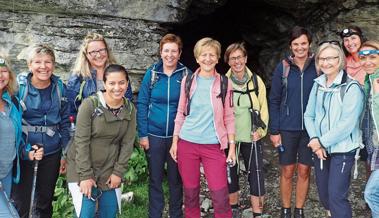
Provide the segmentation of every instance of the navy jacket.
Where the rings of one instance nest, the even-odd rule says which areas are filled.
[[[75,74],[72,74],[69,79],[67,85],[67,95],[68,101],[70,105],[70,115],[76,116],[79,107],[82,101],[83,100],[89,96],[96,94],[97,90],[96,79],[96,70],[92,68],[91,73],[92,77],[90,78],[82,78],[82,77]],[[133,97],[133,95],[130,83],[125,94],[125,97],[132,101]],[[82,80],[85,80],[85,82],[82,94],[82,99],[81,101],[76,99],[76,98],[79,93],[80,88]]]
[[[298,131],[305,130],[303,113],[304,114],[308,101],[309,95],[313,86],[314,80],[317,76],[315,65],[315,61],[313,57],[309,57],[302,72],[298,66],[293,63],[293,59],[289,57],[286,59],[290,66],[290,70],[287,79],[287,88],[282,84],[283,68],[282,61],[277,65],[273,73],[272,80],[271,89],[269,97],[269,129],[271,134],[279,134],[281,130],[288,131]],[[286,93],[288,98],[285,100]]]
[[[163,64],[161,60],[149,68],[146,72],[140,87],[137,104],[137,120],[139,137],[145,137],[149,134],[160,137],[172,137],[174,128],[174,120],[176,116],[180,92],[182,77],[191,72],[187,67],[178,62],[177,69],[169,76],[163,73]],[[152,85],[151,82],[152,71],[156,72],[156,78]]]
[[[19,85],[27,85],[28,92],[24,101],[27,110],[23,112],[22,118],[31,126],[56,126],[54,133],[51,137],[45,132],[28,132],[28,136],[24,138],[26,145],[23,145],[23,158],[27,159],[27,152],[32,148],[29,146],[37,143],[42,143],[44,147],[44,155],[54,154],[52,153],[60,152],[62,148],[65,148],[70,138],[69,131],[70,124],[69,119],[69,105],[65,96],[66,90],[65,84],[63,87],[62,97],[60,100],[57,91],[59,77],[52,75],[51,80],[51,99],[52,103],[50,108],[46,113],[42,112],[41,108],[44,102],[41,101],[40,92],[31,83],[31,72],[26,76],[26,80],[19,80]],[[20,100],[24,96],[18,96]]]

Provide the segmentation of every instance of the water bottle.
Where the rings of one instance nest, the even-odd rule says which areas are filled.
[[[279,153],[283,153],[285,151],[285,147],[281,144],[277,147]]]

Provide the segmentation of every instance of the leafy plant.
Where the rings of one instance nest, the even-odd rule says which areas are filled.
[[[66,180],[67,179],[63,176],[59,176],[55,189],[54,195],[53,210],[53,218],[69,217],[73,217],[74,207],[73,207],[71,195],[68,192]]]

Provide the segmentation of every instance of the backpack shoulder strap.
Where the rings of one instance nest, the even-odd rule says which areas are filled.
[[[79,76],[80,86],[79,91],[77,96],[75,98],[75,102],[78,101],[82,101],[83,99],[83,93],[84,87],[86,83],[86,81],[81,75]]]
[[[191,102],[190,95],[190,90],[194,76],[194,74],[188,74],[185,78],[185,90],[184,88],[185,92],[185,96],[187,100],[187,107],[186,111],[184,115],[186,116],[189,115],[190,111],[190,106]]]
[[[27,98],[28,88],[28,84],[27,77],[28,73],[27,72],[23,72],[19,74],[18,73],[16,80],[17,78],[18,85],[19,83],[19,88],[18,93],[19,101],[23,111],[26,111],[27,109],[25,102],[26,96]]]
[[[254,87],[254,91],[257,97],[259,96],[259,92],[258,81],[256,73],[252,73],[251,80],[253,83]]]
[[[20,111],[20,105],[18,100],[16,96],[13,95],[11,98],[12,103],[16,106],[17,110]]]
[[[221,97],[222,102],[223,106],[225,105],[225,101],[227,92],[228,84],[228,78],[225,76],[227,75],[221,74],[220,90],[220,94],[216,97]]]
[[[287,79],[289,74],[290,68],[290,66],[287,60],[283,59],[282,62],[282,77],[283,85],[286,86],[287,86]]]

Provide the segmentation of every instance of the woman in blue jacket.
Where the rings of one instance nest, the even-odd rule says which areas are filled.
[[[79,51],[72,74],[69,79],[67,85],[67,95],[70,106],[70,115],[76,116],[79,106],[84,98],[94,94],[98,91],[104,89],[103,77],[105,68],[110,64],[115,64],[116,60],[103,36],[96,33],[89,33],[84,39]],[[124,95],[131,101],[133,97],[131,86],[129,83],[128,89]]]
[[[307,196],[309,184],[310,168],[313,164],[311,151],[307,146],[309,138],[304,126],[304,121],[303,114],[306,108],[313,81],[317,76],[313,56],[310,52],[310,47],[312,40],[310,32],[302,27],[297,26],[292,29],[289,43],[292,55],[280,62],[273,73],[272,79],[271,90],[269,98],[269,124],[270,138],[274,147],[283,148],[279,155],[279,161],[281,168],[280,183],[280,187],[282,206],[281,218],[291,218],[292,181],[296,168],[297,170],[296,195],[294,217],[299,218],[305,217],[303,209]]]
[[[17,169],[15,177],[13,178],[13,182],[18,183],[20,178],[19,165],[19,147],[21,140],[21,115],[18,102],[14,95],[16,90],[16,79],[10,67],[10,64],[4,55],[0,55],[0,140],[0,151],[1,149],[0,158],[0,217],[12,217],[12,211],[15,212],[9,201],[12,183],[12,171],[13,167]],[[14,160],[16,160],[17,165],[14,167]]]
[[[162,183],[164,172],[164,166],[167,161],[168,180],[169,186],[169,214],[171,218],[183,217],[182,206],[182,184],[176,163],[170,156],[169,151],[171,147],[174,127],[174,120],[176,116],[182,78],[191,71],[179,62],[182,49],[182,42],[179,36],[172,34],[167,34],[160,40],[160,53],[161,59],[151,67],[147,71],[143,79],[139,92],[137,106],[137,121],[141,147],[145,149],[149,167],[149,217],[162,217],[162,213],[164,206],[164,199],[162,187]]]
[[[362,144],[362,136],[360,128],[361,115],[363,110],[364,98],[364,94],[358,82],[350,78],[344,70],[345,62],[344,54],[341,48],[337,45],[327,42],[319,46],[316,56],[316,65],[322,75],[316,79],[312,89],[306,111],[304,115],[306,128],[311,139],[308,145],[315,154],[315,167],[316,183],[318,190],[320,200],[325,209],[330,211],[331,217],[336,218],[352,218],[352,213],[351,205],[348,200],[348,192],[350,184],[351,171],[355,158]]]
[[[23,74],[19,74],[18,78],[19,88],[18,96],[23,110],[23,126],[22,126],[25,144],[22,149],[21,174],[20,184],[14,186],[12,194],[21,217],[26,217],[29,211],[31,196],[33,173],[33,160],[43,159],[39,163],[36,185],[35,205],[34,216],[43,217],[52,217],[52,203],[54,191],[60,168],[60,163],[62,150],[67,144],[69,140],[69,107],[65,93],[66,88],[62,81],[57,76],[53,75],[55,62],[55,58],[54,51],[46,45],[40,44],[36,44],[31,47],[27,60],[28,67],[30,71],[27,75]],[[39,144],[43,146],[43,157],[41,152],[42,148],[36,150],[35,144]],[[34,145],[33,149],[30,145]]]

